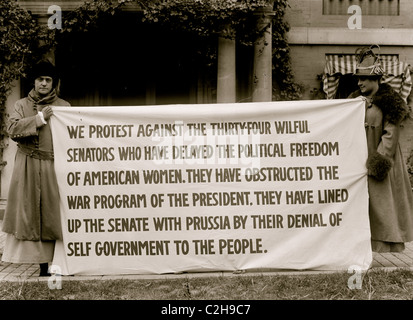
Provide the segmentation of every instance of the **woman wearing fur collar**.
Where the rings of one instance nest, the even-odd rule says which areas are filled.
[[[348,98],[355,98],[361,96],[366,102],[365,126],[368,146],[368,159],[366,164],[368,171],[369,210],[372,246],[372,250],[376,252],[399,252],[404,250],[404,243],[413,241],[413,195],[407,171],[399,145],[400,124],[407,115],[408,111],[405,101],[388,84],[380,83],[383,72],[379,59],[374,53],[371,47],[358,50],[358,63],[355,74],[358,79],[359,90],[351,94]]]

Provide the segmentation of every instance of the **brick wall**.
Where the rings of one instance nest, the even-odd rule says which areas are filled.
[[[289,7],[286,13],[286,17],[292,27],[340,27],[347,28],[347,21],[351,14],[343,15],[322,15],[323,5],[323,0],[289,0]],[[413,1],[409,0],[400,0],[400,16],[370,16],[366,15],[362,17],[363,24],[363,28],[413,28],[413,20],[412,16],[413,8]]]

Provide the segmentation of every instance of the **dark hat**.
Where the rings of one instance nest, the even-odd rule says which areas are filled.
[[[381,76],[385,73],[381,65],[379,56],[372,51],[374,47],[380,48],[378,45],[373,45],[369,47],[360,48],[356,50],[356,56],[357,62],[356,69],[354,73],[355,76],[359,76],[376,77]]]
[[[53,80],[53,85],[54,87],[57,83],[59,79],[58,73],[55,66],[50,62],[46,60],[41,60],[35,65],[31,71],[31,75],[30,77],[32,81],[33,81],[39,77],[44,76],[48,76],[52,78]]]

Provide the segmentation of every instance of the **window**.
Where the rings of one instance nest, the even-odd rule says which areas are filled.
[[[400,11],[400,0],[323,0],[323,15],[348,15],[348,8],[353,5],[358,5],[362,10],[362,15],[389,15],[387,16],[399,15]]]

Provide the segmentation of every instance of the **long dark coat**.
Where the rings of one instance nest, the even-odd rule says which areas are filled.
[[[56,240],[62,238],[60,218],[59,195],[53,159],[40,159],[35,156],[28,154],[27,150],[40,151],[48,155],[52,154],[53,150],[51,130],[49,124],[39,127],[40,118],[37,114],[43,106],[37,105],[30,98],[24,98],[15,102],[15,110],[9,117],[8,132],[12,140],[18,142],[18,149],[16,153],[14,167],[9,190],[6,209],[3,222],[3,231],[14,235],[17,239],[34,241],[45,240]],[[56,97],[47,104],[55,106],[69,106],[69,102]]]
[[[372,240],[397,243],[403,243],[413,241],[413,195],[406,166],[404,162],[399,143],[400,125],[407,113],[406,105],[399,95],[387,84],[381,84],[370,105],[366,102],[365,126],[368,146],[368,159],[367,163],[368,175],[369,203],[369,210]],[[350,99],[361,95],[359,91],[350,94]]]

